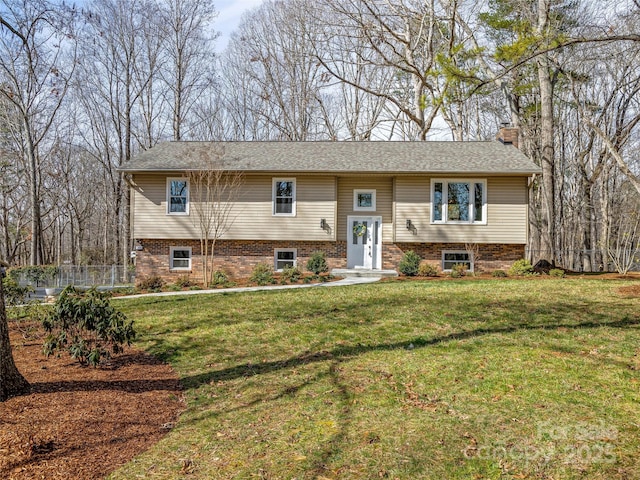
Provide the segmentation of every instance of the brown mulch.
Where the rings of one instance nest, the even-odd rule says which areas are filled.
[[[636,285],[632,285],[619,288],[619,293],[626,297],[640,297],[640,284],[634,284]]]
[[[41,352],[42,339],[22,335],[10,321],[11,338],[14,359],[20,371],[31,384],[31,394],[12,398],[0,404],[0,478],[9,480],[26,479],[97,479],[105,476],[154,444],[170,430],[184,406],[177,375],[169,366],[142,352],[130,348],[102,368],[82,367],[67,356],[45,358]]]

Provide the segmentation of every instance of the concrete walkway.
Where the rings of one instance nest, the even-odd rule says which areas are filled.
[[[216,294],[238,292],[247,292],[271,290],[278,290],[302,288],[319,288],[371,283],[379,281],[381,277],[374,276],[370,277],[347,277],[340,280],[329,282],[313,284],[291,285],[280,285],[230,288],[212,289],[164,292],[141,294],[129,295],[118,297],[113,297],[112,300],[151,297],[157,297],[183,295]]]

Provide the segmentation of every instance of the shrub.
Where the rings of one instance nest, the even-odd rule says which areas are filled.
[[[214,287],[219,286],[226,286],[229,282],[227,274],[222,270],[217,270],[215,271],[214,271],[211,277],[211,282],[210,286]]]
[[[555,268],[550,270],[549,271],[549,275],[555,277],[563,278],[565,275],[565,271],[561,269]]]
[[[437,266],[426,262],[424,262],[419,264],[418,274],[419,276],[428,277],[437,277],[439,274],[439,270]]]
[[[13,276],[6,276],[2,279],[5,301],[7,305],[17,305],[25,303],[25,301],[29,294],[35,292],[32,286],[20,286]]]
[[[492,276],[498,278],[503,278],[507,277],[507,273],[503,270],[495,270],[492,272]]]
[[[400,272],[404,275],[410,276],[414,276],[418,274],[421,260],[420,256],[413,251],[411,249],[405,253],[398,266]]]
[[[274,278],[273,269],[269,264],[263,263],[258,263],[254,268],[251,275],[250,280],[253,283],[255,283],[260,286],[271,284],[275,282]]]
[[[454,264],[451,269],[450,276],[453,278],[459,278],[465,276],[467,271],[467,266],[468,265],[459,263],[460,264]]]
[[[49,284],[55,278],[59,271],[58,267],[54,265],[36,265],[32,266],[28,266],[11,269],[9,273],[15,281],[19,279],[20,275],[24,275],[27,280],[37,286],[41,284]]]
[[[124,287],[120,287],[112,288],[109,292],[112,297],[115,296],[131,295],[131,294],[135,293],[135,289],[132,287],[126,286],[122,286]]]
[[[197,285],[197,283],[192,281],[190,277],[187,275],[183,275],[178,277],[174,283],[177,287],[184,288],[192,287],[193,286]]]
[[[328,271],[328,265],[325,257],[325,253],[321,251],[317,251],[312,253],[309,259],[306,264],[306,269],[311,272],[317,275]]]
[[[533,267],[529,261],[525,259],[521,259],[514,262],[514,263],[509,270],[509,275],[518,276],[525,276],[533,274]]]
[[[283,269],[281,275],[281,283],[285,284],[286,283],[295,283],[301,279],[302,273],[297,266],[292,266],[286,265]]]
[[[165,283],[163,279],[159,276],[155,275],[140,279],[135,286],[140,290],[150,291],[155,292],[161,290]]]
[[[122,353],[124,345],[130,345],[135,336],[133,322],[128,320],[124,314],[113,307],[109,302],[109,294],[98,292],[95,287],[87,291],[82,291],[71,286],[67,286],[62,292],[56,301],[53,309],[47,316],[43,322],[43,326],[48,333],[43,349],[45,355],[49,356],[60,350],[66,350],[71,356],[82,364],[96,366],[104,359],[109,359],[112,354]]]

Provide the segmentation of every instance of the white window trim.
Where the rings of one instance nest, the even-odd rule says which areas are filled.
[[[295,248],[282,248],[278,249],[274,249],[274,270],[278,272],[282,272],[283,270],[282,268],[278,269],[278,253],[283,252],[293,252],[294,255],[293,264],[294,267],[297,266],[297,249]]]
[[[296,216],[296,178],[272,178],[272,216],[283,216],[292,217]],[[276,213],[276,186],[278,182],[292,182],[292,213]]]
[[[443,250],[441,258],[441,268],[443,272],[450,272],[452,269],[445,269],[445,254],[467,254],[469,257],[470,269],[467,271],[474,272],[475,265],[474,264],[474,256],[472,252],[465,250]]]
[[[174,247],[170,247],[169,266],[170,271],[192,271],[192,247],[184,247],[176,246]],[[189,252],[188,267],[174,267],[173,263],[174,259],[173,255],[175,250],[185,250]]]
[[[353,191],[353,211],[361,211],[376,212],[376,189],[358,189]],[[372,195],[372,207],[362,207],[358,206],[358,194],[369,193]]]
[[[188,179],[184,177],[168,177],[166,181],[166,215],[176,215],[180,216],[189,215],[190,203],[190,183]],[[170,212],[171,204],[170,202],[171,198],[171,190],[170,186],[172,181],[177,181],[185,181],[187,188],[186,201],[185,212]]]
[[[469,178],[431,178],[430,203],[430,224],[447,224],[470,225],[487,225],[487,179]],[[448,190],[447,183],[468,183],[472,185],[479,183],[483,185],[482,214],[482,221],[474,221],[475,215],[474,194],[470,194],[470,220],[464,221],[447,220],[447,210],[446,208],[447,202],[444,196]],[[443,183],[443,199],[442,220],[434,220],[434,207],[435,183]]]

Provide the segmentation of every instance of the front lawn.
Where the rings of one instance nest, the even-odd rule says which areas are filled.
[[[157,445],[112,475],[113,479],[149,478],[240,479],[304,479],[603,478],[640,478],[640,298],[619,291],[639,280],[534,279],[382,283],[345,287],[122,300],[119,305],[136,323],[141,347],[167,361],[178,371],[186,391],[187,409],[173,430]]]

